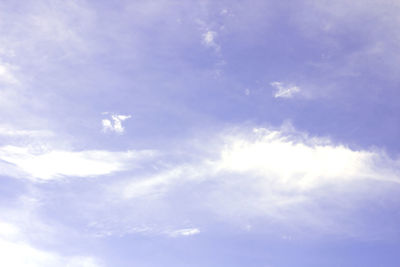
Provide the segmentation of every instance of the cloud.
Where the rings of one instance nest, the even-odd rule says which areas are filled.
[[[218,34],[214,31],[207,31],[207,32],[203,34],[203,43],[207,46],[211,46],[215,45],[215,44],[214,40],[217,35]]]
[[[46,130],[32,130],[22,129],[18,129],[9,125],[0,125],[0,136],[20,137],[47,137],[55,135],[50,131]]]
[[[170,232],[169,235],[172,237],[186,236],[190,236],[200,234],[200,230],[197,228],[188,228],[184,229],[181,229]]]
[[[220,47],[216,42],[215,40],[218,35],[218,33],[214,31],[208,30],[201,36],[203,37],[202,41],[203,45],[210,48],[214,48],[216,52],[218,52],[220,51]]]
[[[11,85],[14,85],[19,83],[17,79],[13,73],[13,69],[16,69],[16,67],[6,63],[1,63],[0,61],[0,82],[3,83]]]
[[[346,1],[340,0],[338,1],[304,1],[295,8],[291,15],[293,19],[293,25],[297,33],[303,36],[303,40],[313,45],[317,52],[303,62],[307,64],[300,70],[296,70],[298,76],[307,83],[307,88],[304,88],[304,93],[308,93],[314,97],[319,97],[332,99],[350,91],[357,95],[354,90],[364,90],[354,85],[365,83],[369,84],[369,91],[370,95],[376,87],[390,94],[393,90],[391,86],[381,87],[382,82],[396,84],[399,80],[400,69],[397,63],[400,58],[399,36],[396,28],[392,25],[400,25],[398,17],[399,3],[391,0],[373,1]]]
[[[370,164],[377,155],[371,152],[365,151],[354,151],[341,145],[324,144],[323,140],[316,139],[294,140],[278,131],[271,131],[264,129],[254,129],[255,133],[255,139],[232,138],[229,144],[221,152],[221,158],[215,165],[222,171],[226,171],[240,173],[252,173],[266,177],[270,176],[274,176],[277,182],[283,183],[285,187],[293,187],[299,189],[308,189],[313,188],[326,181],[333,180],[337,181],[343,179],[353,179],[357,177],[372,178],[377,178],[378,173],[371,169]]]
[[[109,119],[103,119],[102,121],[103,131],[106,132],[110,131],[113,132],[121,134],[124,133],[124,128],[122,125],[122,121],[126,120],[132,117],[130,116],[132,115],[111,115],[111,120]]]
[[[382,152],[371,150],[354,150],[343,145],[333,143],[327,138],[313,137],[288,127],[284,129],[274,129],[256,128],[251,132],[239,132],[212,137],[212,144],[204,140],[204,153],[196,152],[196,162],[185,162],[181,164],[167,164],[168,168],[163,168],[142,177],[137,176],[118,182],[112,190],[122,202],[135,198],[135,209],[140,209],[140,203],[146,203],[146,207],[154,207],[146,211],[147,216],[144,220],[148,223],[152,223],[152,214],[158,218],[161,206],[167,223],[175,220],[206,221],[211,224],[214,219],[243,226],[252,224],[252,230],[269,227],[276,223],[281,231],[294,231],[299,228],[305,228],[315,233],[342,234],[348,236],[368,236],[368,224],[353,212],[376,198],[383,195],[390,199],[390,194],[385,193],[388,187],[400,187],[400,161],[388,157]],[[192,214],[192,210],[201,211],[192,217],[186,214]],[[331,210],[326,210],[323,206],[330,206]]]
[[[136,197],[165,192],[169,185],[177,183],[214,179],[208,176],[217,176],[229,173],[244,174],[262,178],[261,180],[272,182],[287,189],[306,190],[315,188],[325,183],[359,179],[376,179],[397,182],[397,175],[389,176],[381,170],[374,167],[373,163],[378,162],[382,156],[374,152],[365,150],[355,151],[342,145],[333,145],[328,139],[311,137],[297,133],[287,133],[277,130],[270,130],[263,128],[255,128],[250,136],[227,136],[222,138],[223,146],[215,152],[220,158],[212,160],[205,158],[197,164],[193,165],[187,163],[142,179],[137,179],[124,189],[124,197]]]
[[[19,267],[27,266],[32,267],[49,267],[58,266],[81,267],[100,267],[101,265],[94,258],[86,256],[72,256],[66,257],[54,252],[36,248],[26,240],[24,233],[19,228],[19,227],[13,224],[5,222],[0,222],[0,250],[2,251],[2,255],[0,258],[0,266]]]
[[[134,167],[134,162],[155,154],[151,151],[137,151],[113,152],[102,150],[69,151],[63,150],[44,150],[46,151],[36,150],[32,147],[10,146],[4,146],[0,148],[0,159],[6,163],[10,164],[12,168],[24,173],[31,179],[47,180],[58,179],[66,176],[75,177],[87,177],[110,174],[116,172],[126,170]]]
[[[188,167],[180,166],[179,167],[159,173],[160,174],[151,175],[142,179],[137,179],[127,185],[122,186],[125,188],[122,191],[122,196],[127,199],[132,198],[144,197],[151,196],[156,196],[161,195],[166,192],[171,184],[175,183],[177,179],[183,175],[187,175],[189,172],[187,168]]]
[[[81,267],[98,267],[103,266],[98,259],[85,253],[69,251],[71,245],[67,245],[67,239],[72,237],[75,233],[69,228],[61,225],[52,219],[44,218],[44,213],[42,213],[43,202],[39,199],[32,197],[31,194],[21,194],[12,198],[2,195],[2,201],[7,200],[7,205],[0,205],[0,249],[2,252],[0,259],[0,266],[21,267],[27,266],[31,267],[49,267],[58,266]],[[7,187],[7,183],[3,183],[3,186]]]
[[[0,221],[0,236],[3,237],[11,238],[15,236],[19,233],[19,230],[15,225],[3,222]]]
[[[281,82],[272,82],[271,84],[276,90],[274,94],[274,97],[277,98],[289,98],[293,97],[293,95],[298,93],[300,92],[300,88],[296,86],[292,85],[287,85]]]

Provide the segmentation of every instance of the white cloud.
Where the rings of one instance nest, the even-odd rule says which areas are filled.
[[[217,35],[217,33],[213,31],[207,31],[207,32],[203,34],[203,40],[204,44],[208,45],[209,46],[213,45],[214,44],[214,40]]]
[[[168,187],[173,186],[178,183],[213,179],[218,176],[230,173],[235,173],[239,175],[251,175],[266,183],[271,182],[275,185],[288,189],[295,189],[300,191],[313,189],[326,183],[363,179],[373,179],[398,182],[396,175],[388,175],[384,169],[377,168],[374,163],[379,162],[383,156],[375,152],[366,150],[356,151],[342,145],[333,145],[328,139],[311,137],[297,132],[291,128],[292,133],[287,133],[277,130],[270,130],[262,128],[257,128],[248,136],[235,135],[223,137],[223,146],[214,152],[219,155],[218,159],[205,159],[194,165],[189,164],[179,165],[171,169],[140,179],[136,179],[128,185],[124,185],[124,196],[128,198],[168,192]],[[392,160],[390,164],[396,164]]]
[[[7,223],[0,221],[0,236],[3,237],[8,238],[12,238],[18,235],[19,234],[19,230],[15,225],[8,223]]]
[[[4,136],[21,137],[19,136],[28,137],[46,137],[51,136],[54,134],[50,131],[44,130],[31,130],[21,129],[17,129],[14,127],[7,125],[0,125],[0,136]]]
[[[158,196],[164,193],[168,189],[171,184],[176,182],[175,180],[183,175],[188,172],[185,167],[179,167],[174,169],[154,175],[152,175],[143,179],[133,181],[128,184],[123,184],[122,196],[126,198],[133,198],[151,196]]]
[[[103,131],[105,132],[112,131],[110,132],[115,132],[121,134],[124,132],[124,128],[122,125],[122,121],[126,120],[132,117],[130,116],[132,115],[111,115],[111,120],[109,119],[103,119],[102,121]]]
[[[371,168],[370,163],[379,155],[366,151],[354,151],[341,145],[335,146],[318,139],[294,140],[278,131],[269,131],[265,129],[255,129],[255,139],[245,139],[238,137],[231,139],[229,144],[221,152],[221,158],[216,165],[221,171],[227,171],[241,173],[251,173],[267,177],[274,177],[275,182],[281,183],[286,188],[308,189],[313,188],[327,181],[333,181],[337,182],[342,180],[353,179],[360,177],[367,178],[383,178],[380,174]]]
[[[209,30],[204,33],[203,33],[202,37],[203,37],[202,43],[207,47],[209,47],[214,48],[217,53],[220,49],[220,46],[217,44],[215,40],[218,34],[214,31]]]
[[[154,155],[154,152],[148,151],[137,151],[115,152],[100,150],[72,151],[58,150],[36,151],[30,147],[4,146],[0,148],[0,160],[13,164],[13,168],[21,171],[27,174],[30,178],[35,179],[49,180],[54,179],[61,178],[65,176],[73,176],[82,177],[104,175],[119,171],[126,170],[132,168],[137,160]]]
[[[190,236],[200,234],[200,230],[197,228],[184,228],[186,229],[181,229],[170,232],[169,233],[170,236],[173,237],[186,236]]]
[[[0,222],[0,249],[1,253],[0,262],[0,266],[15,267],[52,267],[57,266],[80,267],[99,267],[100,265],[95,258],[84,256],[79,256],[65,257],[57,253],[36,248],[26,240],[25,236],[22,232],[16,225],[4,222]]]
[[[277,98],[289,98],[293,97],[293,95],[298,93],[300,92],[300,88],[296,86],[292,85],[287,85],[281,82],[272,82],[271,84],[276,90],[274,94],[274,97]]]
[[[342,233],[350,235],[367,234],[362,227],[365,222],[358,221],[359,228],[354,229],[354,224],[346,224],[334,218],[340,214],[350,222],[359,219],[349,211],[362,204],[362,199],[373,198],[369,193],[379,190],[377,184],[384,186],[400,184],[399,170],[400,166],[398,161],[390,159],[381,152],[365,150],[354,150],[342,145],[335,145],[326,138],[311,137],[292,128],[287,133],[284,126],[283,130],[272,130],[257,128],[251,133],[232,134],[213,139],[219,141],[212,144],[205,141],[203,157],[197,157],[197,162],[178,164],[141,178],[135,177],[130,180],[125,180],[112,190],[123,201],[129,201],[135,197],[135,204],[145,200],[146,207],[154,204],[155,210],[145,212],[159,214],[158,207],[165,209],[170,204],[174,206],[172,210],[174,218],[180,212],[187,214],[189,210],[201,210],[201,214],[189,220],[211,220],[216,216],[221,220],[243,226],[255,221],[279,222],[280,226],[292,229],[303,226],[327,233]],[[321,198],[333,208],[336,212],[330,212],[320,206]],[[257,228],[257,223],[251,225]]]
[[[103,119],[102,121],[103,131],[109,131],[107,130],[113,131],[114,129],[112,123],[109,119]]]
[[[8,84],[12,84],[14,85],[19,83],[17,79],[13,73],[13,70],[17,68],[16,67],[6,63],[1,63],[0,61],[0,82]]]

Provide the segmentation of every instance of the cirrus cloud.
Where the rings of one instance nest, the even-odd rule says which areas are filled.
[[[134,151],[130,150],[125,152],[115,152],[103,150],[89,150],[79,151],[57,150],[38,151],[30,147],[14,146],[8,146],[0,147],[0,159],[14,169],[18,170],[22,176],[26,176],[30,179],[48,180],[57,179],[68,176],[73,177],[90,177],[108,174],[133,168],[136,162],[154,155],[155,151]]]
[[[195,162],[186,162],[156,171],[142,177],[135,176],[130,179],[125,179],[110,187],[111,191],[118,194],[120,201],[128,203],[134,199],[136,204],[144,202],[148,205],[154,205],[154,209],[145,212],[158,214],[158,205],[166,206],[173,205],[173,214],[166,215],[166,221],[173,220],[168,216],[181,216],[191,221],[203,221],[207,224],[216,219],[248,227],[249,222],[263,223],[272,227],[273,222],[278,222],[280,231],[305,227],[316,233],[368,236],[367,230],[368,226],[353,212],[375,198],[386,194],[389,187],[398,188],[400,183],[399,171],[400,167],[399,161],[388,157],[383,152],[372,150],[355,150],[340,144],[335,144],[326,138],[312,137],[302,132],[260,128],[255,128],[251,133],[245,132],[222,135],[217,138],[219,141],[203,148],[209,151]],[[193,209],[202,211],[200,215],[187,218],[185,214]],[[325,211],[324,205],[332,206],[336,211],[332,213]],[[353,228],[353,223],[362,225],[357,229]],[[153,220],[149,214],[148,223]],[[186,192],[196,192],[191,195]],[[386,197],[390,198],[391,192]]]

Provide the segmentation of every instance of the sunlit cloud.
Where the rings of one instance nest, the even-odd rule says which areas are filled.
[[[151,157],[154,153],[151,151],[137,151],[113,152],[102,150],[73,151],[59,150],[51,150],[37,151],[33,148],[16,146],[4,146],[0,148],[0,159],[7,163],[12,164],[11,166],[27,174],[28,178],[35,179],[46,180],[57,179],[65,177],[91,177],[101,175],[106,175],[115,172],[129,169],[134,167],[135,161],[140,160],[144,157]]]
[[[63,265],[73,267],[99,267],[104,265],[99,264],[97,260],[91,257],[83,256],[75,256],[69,257],[63,256],[55,252],[40,249],[34,246],[24,237],[24,233],[14,224],[4,222],[0,222],[0,250],[2,251],[2,255],[0,258],[0,263],[2,266],[19,267],[27,266],[34,267],[46,267],[61,266]]]
[[[281,221],[282,225],[295,222],[295,227],[309,226],[315,227],[316,231],[350,234],[344,225],[330,225],[330,229],[324,229],[332,215],[324,213],[317,204],[321,195],[340,211],[346,213],[348,207],[334,200],[341,194],[347,194],[347,197],[359,197],[365,194],[364,190],[374,183],[399,185],[400,181],[397,171],[399,163],[376,151],[360,150],[353,150],[343,145],[333,143],[327,138],[312,137],[291,128],[290,133],[283,130],[271,130],[263,128],[256,128],[252,132],[219,136],[220,143],[204,147],[208,151],[214,151],[215,158],[204,157],[195,163],[186,163],[156,172],[143,177],[137,177],[120,182],[112,189],[123,202],[128,200],[156,202],[163,201],[166,205],[171,197],[178,198],[182,204],[175,207],[177,209],[185,209],[185,202],[189,202],[195,210],[201,206],[204,212],[214,214],[223,218],[228,222],[246,226],[249,220],[265,220],[270,217],[275,221]],[[194,200],[186,193],[185,188],[193,188],[203,198]],[[346,205],[355,206],[363,204],[350,202]],[[350,218],[358,220],[350,214],[346,214]],[[315,213],[312,217],[308,216],[311,212]],[[209,192],[209,187],[214,189]]]
[[[114,132],[120,134],[124,133],[125,128],[122,126],[122,122],[132,117],[130,116],[132,115],[113,115],[115,114],[111,115],[111,119],[104,119],[102,120],[103,132]]]
[[[25,1],[2,1],[0,11],[0,177],[0,266],[91,267],[106,266],[136,265],[155,266],[205,265],[210,266],[254,265],[254,260],[267,266],[332,266],[345,255],[346,262],[355,263],[362,254],[365,267],[371,254],[391,252],[394,260],[398,241],[400,179],[398,97],[400,47],[398,30],[400,5],[391,0],[319,1],[308,0],[291,3],[272,1],[95,1],[29,0]],[[304,251],[316,251],[311,257],[304,257]]]

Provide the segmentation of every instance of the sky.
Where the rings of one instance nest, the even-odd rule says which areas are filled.
[[[10,267],[159,267],[219,267],[223,266],[280,267],[395,266],[400,263],[400,92],[400,2],[393,0],[316,1],[312,0],[281,1],[207,0],[130,0],[93,1],[77,0],[0,0],[0,265]]]

